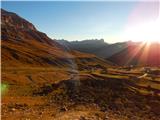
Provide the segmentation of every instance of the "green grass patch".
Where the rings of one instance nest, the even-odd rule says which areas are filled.
[[[9,87],[10,86],[6,83],[1,83],[0,86],[2,96],[3,95],[8,91]]]

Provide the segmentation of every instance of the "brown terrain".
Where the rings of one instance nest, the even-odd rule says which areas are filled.
[[[160,117],[160,67],[127,67],[116,66],[111,62],[101,59],[94,55],[71,50],[55,41],[50,39],[47,35],[39,31],[30,23],[24,19],[13,13],[1,10],[1,33],[1,41],[2,61],[1,65],[2,69],[2,79],[1,83],[2,101],[1,109],[2,107],[1,118],[4,120],[158,120]]]
[[[149,66],[160,66],[160,43],[156,42],[158,43],[154,42],[156,43],[142,43],[136,44],[130,43],[127,48],[124,49],[110,57],[108,60],[110,60],[115,63],[119,65],[132,65]],[[122,58],[124,59],[121,59]]]

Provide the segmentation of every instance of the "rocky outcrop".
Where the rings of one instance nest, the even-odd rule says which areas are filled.
[[[2,22],[1,23],[3,27],[4,25],[9,27],[13,27],[19,29],[32,30],[36,30],[35,26],[31,23],[22,18],[16,14],[14,13],[8,12],[2,9],[1,10],[1,18]]]

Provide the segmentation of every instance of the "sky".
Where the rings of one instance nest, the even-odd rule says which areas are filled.
[[[27,1],[23,2],[17,1],[18,2],[12,1],[3,1],[1,5],[2,8],[8,11],[14,12],[16,13],[30,22],[34,24],[37,29],[45,33],[50,37],[54,39],[63,39],[72,41],[74,40],[97,39],[103,38],[107,43],[112,43],[131,40],[136,41],[149,39],[158,40],[160,39],[158,31],[160,31],[159,20],[159,9],[160,5],[158,0],[152,0],[155,2],[147,2],[143,1],[143,2],[134,1],[134,2],[125,1],[117,2],[119,1],[110,2],[112,1],[94,2],[83,2],[63,1],[59,2],[53,1],[43,1],[39,2],[35,1]],[[151,33],[151,35],[148,34]]]

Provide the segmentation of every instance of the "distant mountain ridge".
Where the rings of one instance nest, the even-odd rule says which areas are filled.
[[[123,66],[125,65],[129,65],[148,66],[159,66],[160,64],[160,44],[158,43],[150,43],[150,44],[142,42],[131,42],[133,41],[122,42],[111,44],[105,43],[103,39],[101,40],[93,40],[75,41],[71,41],[69,42],[65,40],[58,40],[58,42],[64,45],[69,47],[70,49],[77,50],[82,52],[91,53],[97,55],[97,56],[110,61],[115,64]]]
[[[157,44],[151,44],[147,50],[147,45],[143,45],[141,48],[141,43],[135,43],[130,41],[126,42],[117,43],[111,44],[105,43],[103,39],[98,40],[98,39],[87,40],[81,41],[75,41],[69,42],[65,40],[53,40],[49,38],[46,34],[38,31],[33,24],[22,18],[14,13],[8,12],[2,9],[1,10],[1,33],[2,33],[1,37],[2,43],[1,41],[2,55],[2,66],[31,66],[61,66],[69,65],[71,61],[75,60],[79,66],[84,66],[90,62],[94,60],[94,64],[109,65],[113,65],[112,63],[119,65],[139,65],[156,66],[160,66],[160,44],[156,43]]]
[[[97,56],[105,59],[110,57],[114,54],[122,50],[127,47],[127,46],[129,42],[123,42],[111,44],[106,43],[104,40],[105,39],[91,39],[91,40],[75,41],[59,40],[56,41],[59,42],[59,43],[68,47],[71,49],[77,50],[83,52],[94,54]]]

